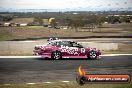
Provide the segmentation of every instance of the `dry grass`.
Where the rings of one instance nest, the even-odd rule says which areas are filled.
[[[130,28],[101,28],[101,32],[99,32],[99,29],[94,29],[94,32],[85,32],[87,31],[80,32],[76,32],[75,29],[66,29],[68,30],[58,29],[47,28],[40,26],[28,26],[24,27],[0,27],[0,40],[7,40],[18,39],[22,39],[36,37],[78,37],[93,36],[125,36],[132,35],[132,30],[131,26]]]
[[[61,83],[57,82],[59,83],[46,84],[42,83],[44,84],[36,84],[32,85],[20,84],[6,85],[0,85],[0,88],[132,88],[132,84],[86,84],[82,86],[79,85],[75,82],[63,83],[59,82]]]
[[[9,22],[14,23],[29,23],[33,22],[34,18],[16,18],[11,21]]]

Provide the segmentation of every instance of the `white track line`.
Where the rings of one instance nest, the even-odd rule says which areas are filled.
[[[10,84],[3,84],[7,86],[10,85],[12,84]]]
[[[105,54],[100,56],[117,56],[128,55],[132,55],[132,54]]]
[[[39,84],[41,83],[25,83],[28,85],[32,85]],[[56,82],[41,82],[44,83],[49,84],[54,83],[58,83]],[[71,82],[69,81],[60,81],[66,83]],[[4,84],[2,85],[8,86],[9,85],[13,85],[11,84]]]
[[[69,81],[60,81],[66,83],[71,82]]]
[[[0,58],[41,58],[41,56],[0,56]]]
[[[38,83],[25,83],[29,85],[37,84]]]
[[[49,84],[54,82],[42,82],[44,83],[48,83]]]
[[[35,42],[40,42],[38,41],[18,41],[21,42],[25,42],[29,43],[32,42],[30,43]]]

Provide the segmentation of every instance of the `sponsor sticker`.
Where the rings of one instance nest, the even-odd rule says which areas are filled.
[[[81,85],[87,83],[130,83],[131,79],[130,75],[126,74],[86,74],[85,70],[81,68],[83,67],[79,66],[78,70],[78,74],[76,78],[78,84],[79,83]]]

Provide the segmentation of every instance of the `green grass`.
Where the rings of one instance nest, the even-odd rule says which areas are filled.
[[[130,35],[132,35],[132,31],[131,31],[127,33]]]
[[[8,33],[4,34],[6,33],[4,33],[2,34],[0,34],[0,41],[11,40],[15,38],[10,34]]]
[[[0,88],[132,88],[132,84],[85,84],[81,86],[76,83],[77,82],[71,82],[67,83],[57,82],[59,83],[55,83],[49,84],[43,83],[30,85],[24,84],[19,84],[5,85],[0,85]]]

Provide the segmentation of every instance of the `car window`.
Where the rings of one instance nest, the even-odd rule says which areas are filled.
[[[65,46],[71,47],[75,47],[82,48],[84,47],[76,42],[66,41],[58,41],[54,42],[50,42],[47,44],[60,47],[60,46],[64,46],[67,47]]]
[[[59,46],[66,46],[71,47],[71,45],[69,41],[60,41],[56,42],[56,45]]]
[[[84,47],[76,42],[71,42],[71,46],[73,47],[82,48]]]
[[[48,45],[54,45],[52,46],[56,45],[56,42],[49,42]]]

